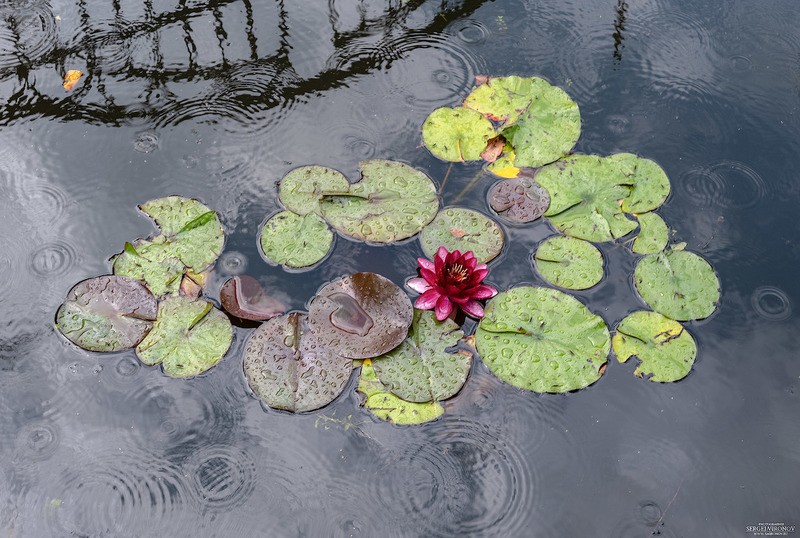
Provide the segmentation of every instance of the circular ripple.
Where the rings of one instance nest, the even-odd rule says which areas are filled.
[[[61,241],[57,241],[39,246],[29,255],[28,262],[28,267],[36,274],[43,277],[49,277],[64,273],[70,269],[76,261],[77,257],[76,253],[73,247],[67,243]]]
[[[778,321],[786,319],[790,317],[792,313],[791,303],[788,295],[781,290],[777,288],[769,286],[763,286],[756,289],[753,293],[751,299],[752,307],[759,316],[770,321]]]
[[[709,207],[719,199],[725,187],[722,178],[708,168],[693,168],[682,175],[678,183],[679,188],[689,199],[690,203],[700,207]]]
[[[470,44],[477,44],[482,43],[490,37],[490,31],[488,27],[481,22],[473,19],[462,19],[452,24],[448,30],[460,40],[465,43]]]
[[[149,153],[154,151],[159,148],[160,142],[156,133],[151,131],[146,131],[144,132],[138,133],[133,142],[134,150],[140,153]]]
[[[40,461],[48,459],[55,453],[59,446],[61,438],[61,432],[57,425],[48,421],[42,421],[40,422],[30,423],[21,429],[17,436],[16,444],[17,450],[16,458],[19,465],[19,460],[29,460]]]
[[[48,2],[30,0],[19,2],[3,2],[0,6],[0,42],[3,46],[2,50],[7,52],[0,53],[0,67],[9,68],[34,62],[52,50],[56,46],[58,34],[55,17]]]
[[[191,477],[192,491],[199,501],[202,509],[221,511],[243,504],[253,492],[256,484],[258,475],[255,463],[247,453],[233,447],[225,446],[217,446],[205,448],[193,456],[187,467],[187,474]]]
[[[739,55],[733,55],[729,60],[733,71],[740,74],[750,70],[753,64],[751,59],[745,56]]]
[[[20,204],[24,204],[26,208],[30,208],[43,222],[50,224],[54,224],[59,221],[64,214],[69,201],[67,194],[60,188],[46,181],[40,180],[33,178],[27,177],[20,180],[19,191],[17,194]]]
[[[734,161],[722,161],[710,167],[710,172],[721,178],[724,187],[718,202],[723,207],[735,209],[748,209],[757,206],[767,194],[767,185],[763,178],[753,169],[745,164]]]
[[[247,256],[240,252],[236,251],[225,251],[220,257],[217,265],[221,272],[226,276],[233,276],[242,274],[246,271],[248,263]]]

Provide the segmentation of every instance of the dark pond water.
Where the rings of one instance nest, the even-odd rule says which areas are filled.
[[[800,12],[796,0],[719,2],[579,0],[426,2],[234,0],[192,1],[3,0],[0,4],[0,495],[0,535],[9,537],[116,536],[649,536],[751,536],[746,526],[767,522],[800,525],[800,223]],[[291,273],[267,265],[258,254],[255,237],[263,220],[279,208],[274,184],[291,168],[312,162],[336,168],[353,177],[362,158],[392,158],[420,167],[440,183],[448,168],[421,147],[420,125],[434,107],[457,104],[471,88],[474,74],[537,74],[566,89],[581,108],[584,129],[575,151],[590,153],[636,152],[663,165],[674,188],[661,212],[680,240],[712,262],[722,282],[721,306],[710,319],[688,324],[700,350],[693,372],[681,382],[662,386],[632,377],[634,366],[612,363],[596,385],[567,395],[537,395],[506,386],[477,361],[463,391],[447,404],[444,418],[416,428],[379,423],[358,407],[354,376],[342,397],[321,411],[299,416],[265,410],[246,388],[240,357],[249,329],[237,329],[232,349],[218,366],[198,379],[174,380],[138,362],[134,353],[90,354],[67,344],[54,329],[54,313],[74,283],[109,271],[108,259],[128,241],[154,231],[135,205],[170,193],[198,197],[221,214],[229,238],[209,289],[213,299],[225,278],[245,272],[261,279],[293,308],[302,308],[321,285],[346,273],[374,270],[400,284],[414,272],[417,241],[383,249],[338,238],[331,258],[312,271]],[[634,258],[620,245],[606,243],[607,274],[600,286],[576,295],[612,327],[640,304],[630,284]],[[531,268],[530,251],[553,230],[543,223],[505,227],[508,247],[491,266],[490,281],[502,290],[522,282],[544,284]],[[486,193],[493,182],[477,166],[458,165],[450,173],[441,202],[486,211]],[[70,94],[60,86],[68,68],[87,74]]]

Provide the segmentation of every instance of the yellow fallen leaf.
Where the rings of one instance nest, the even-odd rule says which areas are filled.
[[[80,79],[83,75],[82,71],[78,70],[68,70],[64,78],[63,86],[66,91],[71,91],[77,84]]]

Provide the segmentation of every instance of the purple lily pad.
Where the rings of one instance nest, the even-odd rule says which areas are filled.
[[[488,194],[490,206],[501,216],[514,223],[525,223],[533,221],[541,217],[548,208],[550,201],[549,193],[531,178],[525,177],[517,177],[499,181],[492,186]]]
[[[257,279],[247,275],[238,275],[225,282],[220,291],[220,300],[223,307],[228,313],[241,319],[256,321],[268,320],[285,312],[286,306],[279,300],[267,294]]]
[[[324,286],[312,300],[309,309],[309,325],[323,344],[343,356],[355,359],[377,357],[395,348],[406,338],[413,316],[413,310],[410,300],[404,291],[385,277],[373,273],[363,272],[340,278]]]

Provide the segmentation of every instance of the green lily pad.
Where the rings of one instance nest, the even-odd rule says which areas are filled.
[[[669,231],[665,221],[656,213],[648,212],[636,216],[639,222],[640,230],[632,245],[632,251],[638,254],[654,254],[662,251],[667,246]]]
[[[574,155],[542,168],[536,176],[537,182],[549,192],[551,204],[545,214],[556,228],[568,235],[594,242],[610,241],[628,234],[636,228],[636,223],[625,216],[620,204],[631,192],[633,179],[620,172],[614,161],[594,155]]]
[[[531,222],[541,217],[545,212],[549,205],[550,200],[547,191],[532,179],[527,177],[515,177],[496,182],[488,191],[489,204],[500,216],[514,223],[524,223]]]
[[[155,244],[149,241],[140,241],[137,246],[127,242],[124,251],[112,258],[113,274],[128,277],[144,282],[147,287],[155,296],[176,295],[179,290],[182,276],[187,269],[181,260],[173,256],[169,256],[162,244]]]
[[[299,215],[305,215],[309,213],[322,214],[319,203],[324,193],[348,193],[350,183],[344,175],[333,169],[316,165],[299,167],[286,174],[279,184],[279,198],[282,204],[289,210]]]
[[[423,141],[428,149],[436,156],[446,161],[457,162],[482,159],[481,153],[486,149],[488,141],[497,135],[491,122],[480,113],[468,108],[445,108],[435,109],[425,121],[422,128]]]
[[[464,208],[450,207],[442,210],[430,224],[424,228],[419,238],[422,249],[428,258],[433,258],[439,247],[444,245],[449,251],[458,250],[462,252],[472,251],[480,263],[485,263],[493,259],[501,252],[504,242],[504,233],[497,223],[479,212]]]
[[[681,250],[671,250],[656,254],[648,255],[640,259],[635,269],[634,280],[636,288],[645,303],[654,310],[674,320],[683,321],[701,319],[709,316],[715,309],[720,296],[720,286],[719,281],[710,264],[700,256],[694,253]]]
[[[244,372],[250,387],[256,395],[270,407],[295,412],[305,412],[320,408],[331,402],[341,393],[350,377],[353,368],[352,359],[344,358],[320,342],[316,335],[308,328],[306,313],[293,312],[286,315],[274,318],[259,326],[249,337],[245,348],[244,361]]]
[[[610,155],[607,160],[613,164],[621,174],[628,178],[631,191],[623,201],[621,206],[622,210],[628,213],[642,213],[654,210],[665,201],[670,192],[670,183],[666,174],[660,166],[653,161],[628,153]]]
[[[151,329],[156,318],[158,306],[156,300],[143,284],[131,278],[119,276],[101,276],[80,282],[71,289],[56,315],[56,325],[60,332],[73,343],[86,350],[105,352],[118,351],[135,347]]]
[[[263,253],[267,260],[273,263],[295,268],[307,267],[313,265],[323,259],[331,249],[333,242],[333,234],[324,221],[314,213],[309,213],[304,216],[299,215],[290,211],[282,211],[269,218],[262,228],[259,241]]]
[[[439,203],[435,185],[426,174],[403,163],[381,160],[371,160],[360,163],[361,177],[359,182],[350,185],[348,194],[326,193],[320,202],[322,213],[329,224],[346,236],[373,243],[391,243],[413,236],[432,220],[438,211]]]
[[[444,414],[444,408],[440,403],[434,401],[422,403],[408,402],[391,393],[380,381],[374,371],[371,359],[363,360],[357,391],[364,395],[365,399],[364,406],[380,419],[399,425],[414,425],[431,421]]]
[[[638,311],[627,316],[620,323],[612,340],[612,346],[619,362],[626,362],[631,356],[639,357],[640,363],[633,373],[640,377],[645,377],[654,382],[672,382],[682,379],[690,372],[696,356],[697,350],[694,340],[681,324],[656,312]]]
[[[154,327],[136,348],[137,355],[142,362],[148,365],[162,364],[164,373],[172,377],[188,377],[203,373],[218,363],[229,349],[233,335],[231,324],[227,316],[207,302],[180,296],[166,298],[159,305],[157,318]]]
[[[567,154],[575,145],[580,135],[581,123],[579,107],[565,91],[538,77],[523,78],[513,76],[490,78],[486,84],[478,85],[466,99],[464,105],[503,123],[500,132],[515,149],[515,166],[520,167],[539,167],[557,160]]]
[[[534,261],[537,271],[549,282],[559,287],[577,290],[587,289],[599,283],[604,274],[604,262],[601,252],[591,243],[570,236],[554,236],[542,241],[534,254]]]
[[[427,402],[433,400],[444,400],[456,394],[466,381],[471,366],[472,354],[468,352],[447,351],[447,349],[456,346],[464,335],[458,324],[449,319],[439,322],[432,311],[414,310],[414,319],[407,338],[395,349],[371,361],[379,380],[390,390],[404,400],[414,402]]]
[[[377,357],[395,348],[406,338],[413,316],[413,309],[407,294],[391,281],[378,274],[362,272],[340,278],[322,287],[309,305],[309,324],[322,343],[342,356],[355,359]]]
[[[557,393],[580,389],[594,383],[602,375],[610,348],[609,332],[602,318],[593,314],[575,298],[560,291],[541,287],[521,286],[501,293],[489,301],[475,335],[477,351],[485,364],[499,378],[517,387],[538,392]]]

